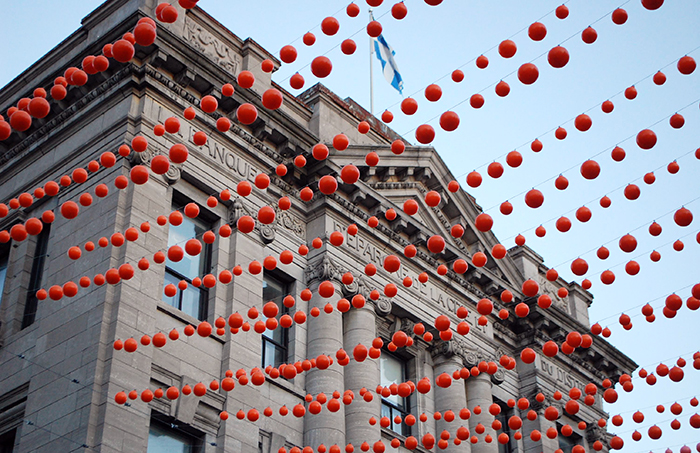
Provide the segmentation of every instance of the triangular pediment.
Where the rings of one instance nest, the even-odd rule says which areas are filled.
[[[333,153],[329,160],[338,173],[345,165],[352,163],[360,168],[362,176],[360,181],[350,186],[341,184],[341,189],[346,190],[350,198],[355,204],[364,206],[374,215],[386,221],[383,214],[390,208],[397,210],[398,218],[388,223],[394,230],[405,233],[413,243],[420,244],[435,233],[445,237],[447,248],[440,258],[449,264],[460,257],[471,264],[471,257],[478,251],[484,252],[488,257],[488,265],[477,270],[480,282],[502,288],[506,287],[519,289],[523,278],[515,263],[508,256],[498,261],[491,256],[491,250],[499,241],[492,232],[482,232],[477,230],[474,224],[476,218],[482,211],[471,195],[461,189],[455,192],[448,191],[449,182],[454,179],[442,160],[433,148],[408,146],[402,154],[396,155],[391,152],[390,146],[351,146],[342,152]],[[441,203],[436,207],[430,207],[425,202],[425,194],[433,189],[441,195]],[[415,215],[410,216],[403,212],[403,203],[408,199],[415,199],[420,207]],[[376,152],[380,158],[377,166],[369,167],[364,160],[368,152]],[[466,232],[460,239],[451,236],[451,227],[460,224]]]

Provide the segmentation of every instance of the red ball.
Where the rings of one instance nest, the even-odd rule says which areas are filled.
[[[531,63],[524,63],[518,70],[518,78],[522,83],[527,85],[532,84],[538,79],[539,73],[537,66]]]
[[[549,51],[548,56],[548,61],[551,66],[555,68],[561,68],[565,66],[568,62],[570,57],[567,49],[562,46],[556,46]]]
[[[311,64],[311,70],[314,75],[319,78],[324,78],[331,74],[332,68],[332,64],[329,58],[323,56],[319,56],[314,58]]]

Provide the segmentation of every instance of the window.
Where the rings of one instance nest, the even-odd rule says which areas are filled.
[[[287,361],[288,347],[288,330],[279,326],[273,330],[266,329],[262,335],[262,365],[263,369],[269,365],[276,367]],[[284,306],[283,301],[284,297],[288,294],[289,285],[267,273],[263,275],[263,304],[272,301],[278,305],[279,309],[277,319],[279,320],[281,316],[288,312],[288,308]]]
[[[495,417],[502,425],[500,432],[507,434],[509,437],[509,442],[505,444],[498,443],[498,453],[512,453],[514,450],[512,435],[510,429],[508,425],[508,421],[510,417],[514,415],[514,411],[506,404],[501,401],[494,398],[494,402],[500,406],[501,410],[499,414]]]
[[[8,262],[10,247],[9,242],[4,244],[0,244],[0,306],[2,306],[2,302],[4,287],[7,271]]]
[[[163,294],[162,300],[170,305],[195,318],[202,320],[206,319],[207,313],[207,301],[208,293],[205,287],[197,288],[191,284],[195,277],[202,277],[210,271],[211,245],[203,243],[202,251],[198,255],[192,256],[185,253],[183,259],[177,262],[166,260],[165,280],[164,286],[172,283],[178,288],[175,296],[169,297]],[[170,225],[168,236],[168,248],[174,245],[178,245],[184,249],[187,241],[194,238],[201,240],[202,236],[211,227],[198,218],[193,219],[185,217],[180,225]],[[181,281],[188,282],[187,289],[181,290],[178,286]],[[178,209],[178,206],[173,206],[173,209]]]
[[[147,449],[147,453],[200,453],[200,448],[201,440],[194,436],[178,428],[176,424],[165,424],[152,419],[150,424]]]
[[[574,432],[569,436],[565,436],[562,432],[562,425],[556,424],[559,431],[558,441],[559,447],[564,453],[571,453],[574,446],[582,444],[582,437],[578,433]]]
[[[391,394],[386,397],[382,397],[382,410],[381,416],[390,418],[391,423],[389,428],[399,434],[406,436],[411,434],[409,426],[403,421],[410,411],[409,398]],[[383,350],[380,359],[380,384],[384,387],[388,387],[394,383],[398,384],[406,381],[406,366],[403,361]],[[395,416],[399,416],[403,419],[400,424],[395,423]]]
[[[38,304],[36,293],[41,287],[45,261],[47,256],[48,244],[51,224],[44,223],[41,233],[37,236],[27,296],[21,328],[23,329],[33,324],[35,320]]]
[[[17,429],[15,428],[11,430],[0,435],[0,453],[12,453],[14,448]]]

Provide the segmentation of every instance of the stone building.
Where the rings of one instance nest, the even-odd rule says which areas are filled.
[[[0,218],[0,231],[54,209],[56,221],[44,224],[42,234],[0,244],[0,452],[140,452],[276,452],[282,447],[355,446],[390,440],[408,438],[450,432],[449,452],[496,453],[569,451],[577,443],[589,450],[597,439],[607,448],[608,434],[595,423],[606,418],[599,393],[574,416],[561,410],[569,389],[630,373],[637,365],[602,339],[594,336],[592,347],[523,364],[518,355],[527,346],[539,352],[545,341],[562,342],[569,331],[589,331],[588,309],[593,296],[574,283],[546,280],[543,259],[526,246],[512,248],[500,261],[489,255],[498,238],[473,226],[480,208],[468,193],[446,189],[453,177],[434,148],[407,144],[405,152],[395,156],[389,148],[398,135],[350,99],[342,99],[318,83],[296,98],[274,83],[261,68],[262,60],[280,61],[250,38],[242,40],[199,8],[181,12],[173,24],[158,23],[158,39],[125,65],[112,60],[109,69],[89,77],[86,85],[69,87],[67,98],[53,102],[50,115],[0,143],[0,202],[60,179],[142,134],[150,142],[147,151],[117,158],[116,165],[90,172],[86,182],[74,183]],[[154,17],[155,0],[109,0],[82,20],[83,26],[0,91],[2,113],[38,87],[51,88],[55,78],[132,30],[140,17]],[[223,379],[225,371],[291,364],[325,354],[334,356],[341,347],[352,356],[346,367],[313,368],[290,379],[268,377],[261,386],[237,384],[231,392],[208,389],[203,397],[192,395],[116,404],[115,395],[121,391],[179,387]],[[259,308],[270,299],[291,314],[319,307],[322,313],[283,330],[184,336],[183,327]],[[151,267],[115,285],[90,283],[71,298],[37,300],[36,290],[99,274],[147,256]],[[190,159],[142,185],[115,188],[115,178],[167,151],[175,143],[186,143]],[[353,390],[356,399],[334,412],[324,406],[319,415],[281,416],[278,409],[305,404],[305,396]],[[196,256],[157,265],[154,253],[230,224],[232,235],[219,235]],[[503,354],[518,358],[516,368],[455,381],[447,389],[434,385],[438,375],[497,361]],[[353,348],[381,336],[386,346],[395,332],[407,332],[413,344],[360,363],[352,359]],[[276,209],[276,220],[245,235],[236,229],[236,220],[284,197],[292,199],[290,210]],[[380,396],[367,403],[357,392],[426,377],[433,383],[431,392]],[[320,176],[337,174],[350,162],[360,167],[361,179],[326,197],[316,189]],[[181,338],[160,348],[140,345],[134,353],[113,349],[114,341],[168,332],[177,328]],[[470,332],[442,342],[433,326],[437,315],[447,315],[455,328],[458,307],[467,307]],[[95,198],[73,221],[62,217],[58,207],[106,183],[109,195]],[[145,223],[152,225],[137,240],[87,251],[83,245]],[[350,147],[318,162],[309,152],[316,143],[329,143],[341,132],[349,136]],[[248,272],[248,263],[291,250],[294,262],[255,274]],[[193,278],[233,269],[238,264],[245,270],[229,284],[194,287]],[[190,203],[199,205],[200,214],[177,225],[157,225],[156,219]],[[408,244],[416,245],[418,254],[393,275],[381,268],[386,255],[401,255]],[[520,290],[525,279],[534,279],[554,303],[544,311]],[[477,323],[476,301],[492,298],[495,313],[506,307],[512,314],[505,321],[491,315],[484,326]],[[221,87],[247,69],[257,78],[252,89],[237,88],[232,97],[221,96]],[[450,263],[481,251],[489,257],[486,266],[457,274]],[[365,307],[324,313],[325,305],[360,293],[366,297]],[[268,174],[272,184],[245,197],[236,196],[237,184]],[[271,112],[262,106],[261,95],[272,86],[283,92],[284,106]],[[245,102],[256,106],[260,116],[249,126],[237,123],[235,109]],[[182,126],[177,134],[154,135],[154,127],[170,117],[179,118]],[[236,418],[236,412],[271,407],[275,414],[253,422]],[[539,417],[528,421],[526,411],[508,406],[507,401],[527,397]],[[470,419],[434,420],[433,412],[472,410]],[[395,297],[370,298],[370,292],[392,282],[401,287]],[[218,111],[207,115],[198,108],[201,97],[210,94],[218,98]],[[437,234],[446,238],[445,251],[434,255],[426,247],[426,239]],[[467,427],[479,442],[452,443],[460,426]],[[316,291],[322,281],[333,281],[337,295],[327,300]],[[503,429],[494,431],[488,408],[498,402]],[[506,422],[514,414],[524,418],[521,440]],[[422,200],[429,189],[441,193],[441,204],[430,208]],[[410,197],[421,206],[416,216],[405,215],[401,205]],[[164,296],[164,284],[190,282],[173,297]],[[550,440],[544,432],[570,424],[573,432]],[[523,319],[512,315],[514,303],[528,303],[531,313]],[[555,422],[543,418],[544,409],[553,404],[563,415]],[[230,188],[233,197],[210,207],[207,200]],[[234,120],[229,132],[217,132],[216,120],[224,116]],[[436,337],[430,342],[412,332],[420,322]],[[327,240],[335,230],[344,234],[344,245],[335,248]],[[430,414],[426,421],[407,426],[406,415]],[[82,258],[72,261],[66,254],[71,245],[82,247]],[[192,140],[196,131],[206,131],[208,143],[198,147]],[[315,194],[309,203],[298,198],[303,187],[311,187]],[[291,162],[297,154],[307,156],[307,166],[298,169]],[[515,294],[513,303],[503,304],[498,297],[506,289]],[[373,126],[368,134],[360,134],[356,127],[363,119]],[[184,108],[197,106],[196,119],[184,120]],[[388,427],[368,423],[371,417],[392,419]],[[377,166],[364,164],[368,151],[379,155]],[[453,239],[449,229],[460,223],[465,235]],[[288,310],[280,301],[290,293],[297,302]],[[379,269],[371,278],[362,271],[369,262]],[[283,162],[290,170],[283,178],[274,171]],[[510,433],[508,442],[500,445],[495,438],[502,432]],[[389,222],[383,213],[391,207],[399,214]],[[346,286],[341,277],[350,270],[355,280]],[[435,270],[443,262],[451,268],[444,276]],[[377,228],[367,226],[371,215],[380,218]],[[544,434],[537,442],[529,436],[535,428]],[[321,248],[310,247],[314,238],[324,239]],[[300,296],[307,287],[314,295],[307,301]],[[346,233],[350,223],[359,227],[356,235]],[[307,256],[298,252],[301,244],[310,244]],[[557,389],[566,395],[560,402],[552,397]],[[559,287],[569,290],[566,298],[557,297]],[[414,283],[406,288],[400,283],[408,276]],[[545,394],[545,402],[535,403],[537,393]],[[417,279],[424,271],[429,277],[425,284]],[[228,411],[232,417],[221,421],[220,412]]]

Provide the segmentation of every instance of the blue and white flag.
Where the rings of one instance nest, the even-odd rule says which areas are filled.
[[[394,51],[381,34],[376,38],[374,40],[374,49],[377,57],[381,63],[385,79],[396,89],[401,93],[403,89],[403,81],[396,63],[394,59],[395,52]]]

